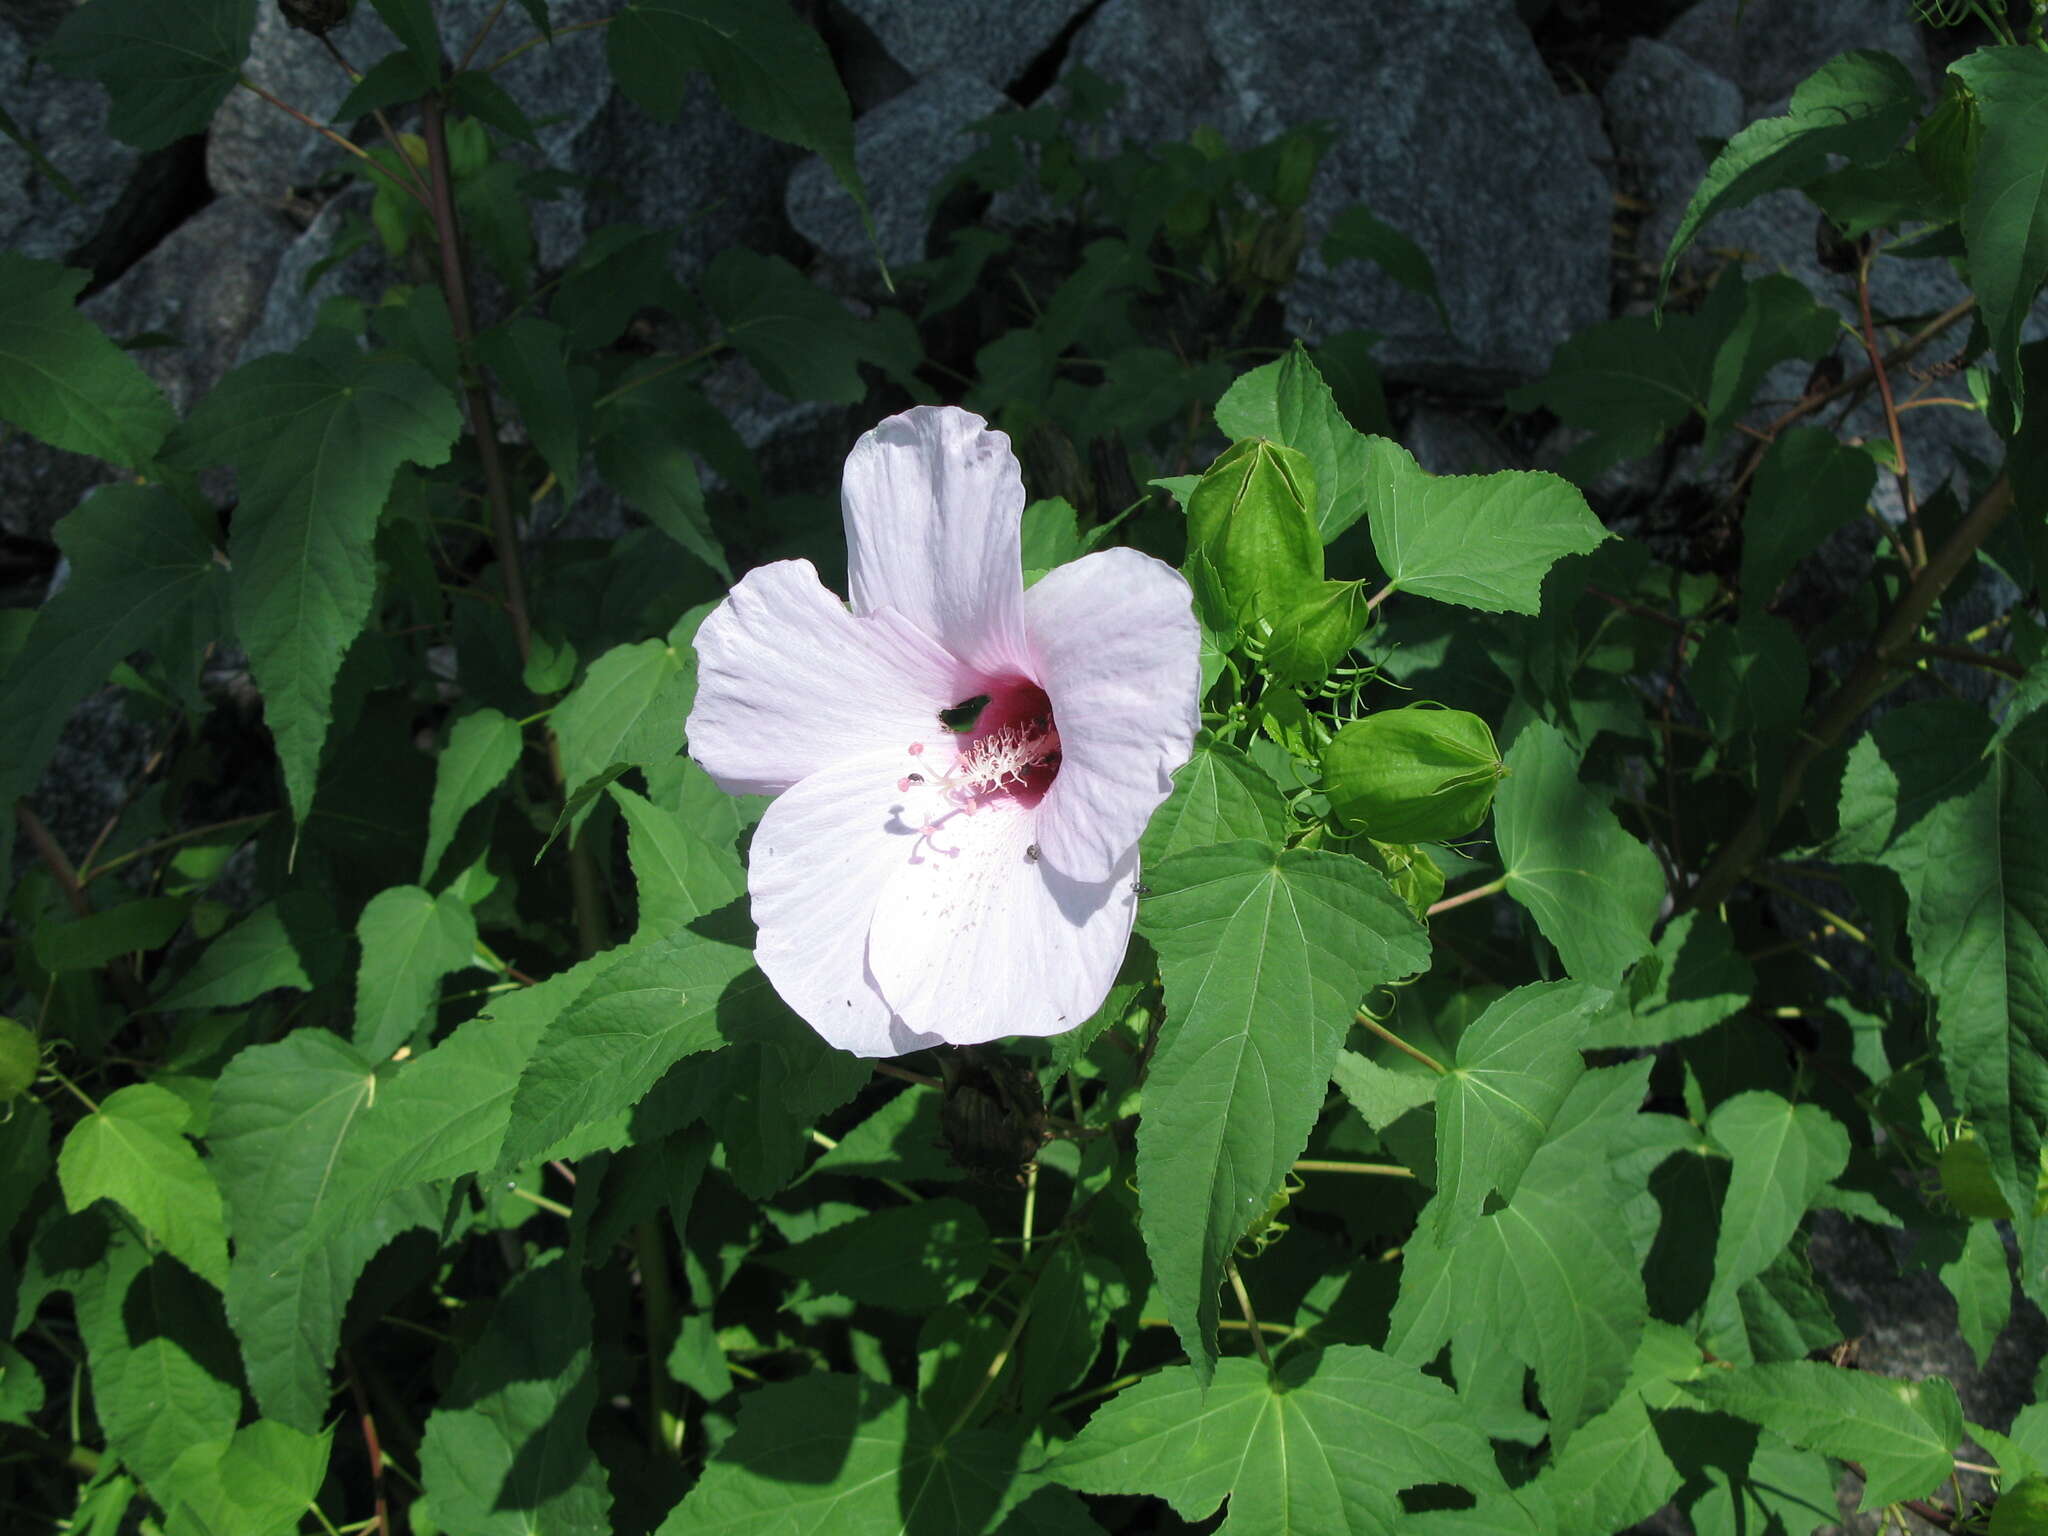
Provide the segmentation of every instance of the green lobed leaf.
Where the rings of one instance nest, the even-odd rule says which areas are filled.
[[[184,924],[189,903],[177,898],[153,897],[124,903],[81,919],[37,925],[33,945],[37,963],[50,972],[95,969],[122,955],[161,948]]]
[[[1874,488],[1877,468],[1869,454],[1841,442],[1833,432],[1804,425],[1787,428],[1766,450],[1754,480],[1743,519],[1742,610],[1745,616],[1761,613],[1795,565],[1834,530],[1860,518]]]
[[[808,1282],[815,1293],[841,1293],[863,1304],[916,1313],[933,1310],[974,1290],[996,1254],[987,1225],[975,1208],[950,1197],[876,1210],[825,1231],[764,1260],[770,1267]]]
[[[1721,1102],[1708,1121],[1708,1133],[1733,1158],[1733,1170],[1724,1199],[1714,1261],[1714,1278],[1706,1306],[1710,1330],[1721,1323],[1720,1313],[1734,1302],[1736,1289],[1763,1273],[1784,1249],[1817,1197],[1848,1165],[1849,1137],[1842,1125],[1815,1104],[1793,1105],[1774,1093],[1752,1089]]]
[[[1772,1430],[1796,1446],[1862,1463],[1868,1475],[1860,1507],[1865,1510],[1929,1493],[1953,1475],[1953,1455],[1963,1435],[1961,1411],[1952,1386],[1944,1377],[1908,1382],[1801,1360],[1767,1364],[1705,1375],[1684,1385],[1686,1391],[1711,1407]]]
[[[240,470],[240,497],[230,545],[236,628],[263,694],[266,721],[277,744],[291,805],[301,823],[311,810],[319,761],[331,721],[333,688],[343,657],[369,616],[376,586],[374,539],[378,517],[401,464],[443,464],[461,428],[461,415],[449,391],[414,363],[360,354],[316,341],[297,353],[259,358],[225,378],[173,438],[172,458],[189,468],[230,461]]]
[[[779,1190],[795,1175],[810,1145],[807,1136],[818,1118],[850,1100],[873,1076],[867,1062],[830,1046],[763,986],[754,993],[749,1006],[720,1013],[719,1031],[727,1043],[697,1074],[698,1111],[724,1145],[727,1171],[747,1196],[762,1201]]]
[[[1655,1514],[1679,1489],[1683,1478],[1662,1445],[1656,1426],[1640,1394],[1631,1393],[1586,1423],[1534,1481],[1534,1490],[1548,1499],[1554,1509],[1559,1533],[1623,1531]]]
[[[237,1429],[230,1438],[193,1445],[180,1454],[161,1483],[151,1488],[170,1516],[164,1536],[215,1536],[226,1531],[241,1536],[290,1536],[316,1501],[328,1470],[332,1432],[304,1433],[274,1421],[260,1420]]]
[[[1334,263],[1351,259],[1370,261],[1404,287],[1430,301],[1446,333],[1452,331],[1452,323],[1440,295],[1434,269],[1426,253],[1407,236],[1375,216],[1363,204],[1354,204],[1335,215],[1321,248],[1325,260]]]
[[[420,880],[431,881],[465,814],[489,795],[518,764],[523,738],[518,723],[494,709],[483,707],[459,718],[450,730],[447,744],[436,757],[435,782],[428,820],[428,835],[421,863]]]
[[[1961,1246],[1953,1258],[1940,1266],[1939,1277],[1956,1302],[1958,1330],[1980,1366],[1989,1361],[1993,1347],[2011,1315],[2014,1286],[2006,1248],[1993,1222],[1973,1221],[1964,1225]]]
[[[596,460],[603,479],[668,536],[731,582],[732,571],[709,523],[691,441],[692,411],[676,409],[675,401],[699,398],[686,379],[672,373],[656,373],[668,365],[654,362],[644,373],[644,385],[629,377],[610,404],[599,408],[596,424]]]
[[[673,122],[680,111],[689,74],[706,72],[726,109],[746,128],[820,154],[865,212],[865,191],[854,159],[851,107],[822,38],[778,0],[630,0],[608,28],[607,49],[613,75],[621,89],[654,116]]]
[[[1664,260],[1660,283],[1660,302],[1678,260],[1702,225],[1716,214],[1741,206],[1766,193],[1799,184],[1828,170],[1831,156],[1843,155],[1857,163],[1870,163],[1887,155],[1918,111],[1920,94],[1906,66],[1890,54],[1867,50],[1841,54],[1796,87],[1785,116],[1755,121],[1732,137],[1715,158],[1676,227]]]
[[[1372,440],[1351,426],[1307,352],[1298,343],[1279,359],[1239,376],[1214,407],[1218,428],[1233,441],[1262,437],[1300,452],[1310,462],[1316,487],[1316,522],[1321,538],[1327,545],[1366,511],[1366,487]]]
[[[2048,849],[2039,832],[2048,822],[2048,729],[2038,716],[1988,753],[1992,722],[1976,707],[1945,700],[1906,705],[1886,716],[1851,750],[1843,775],[1835,855],[1840,861],[1878,863],[1897,874],[1907,897],[1907,924],[1919,971],[1933,993],[1941,1057],[1948,1083],[1991,1154],[1993,1170],[2013,1210],[2032,1206],[2042,1147],[2048,1144]]]
[[[222,1318],[218,1293],[169,1255],[153,1255],[118,1222],[81,1228],[93,1246],[92,1261],[68,1282],[76,1297],[79,1332],[85,1344],[95,1414],[108,1446],[147,1485],[168,1483],[179,1457],[193,1446],[230,1438],[240,1417],[242,1397],[231,1338]]]
[[[716,843],[704,834],[694,819],[655,804],[615,781],[608,789],[627,823],[629,855],[634,873],[639,912],[639,937],[659,938],[692,919],[721,907],[746,893],[746,881],[736,848],[730,842]],[[691,762],[686,772],[700,776],[704,771]]]
[[[1525,985],[1495,1000],[1460,1036],[1454,1061],[1436,1087],[1436,1195],[1431,1205],[1436,1239],[1447,1247],[1458,1242],[1476,1221],[1489,1194],[1511,1202],[1518,1182],[1547,1135],[1552,1119],[1585,1069],[1577,1047],[1588,1018],[1607,1004],[1610,994],[1581,981],[1562,981]]]
[[[1744,300],[1740,315],[1714,355],[1704,407],[1706,435],[1702,451],[1712,453],[1740,415],[1771,368],[1792,358],[1816,360],[1833,351],[1841,336],[1841,321],[1834,310],[1818,301],[1800,280],[1776,273],[1749,284],[1741,282],[1739,273],[1731,273],[1721,281],[1738,283]]]
[[[753,364],[769,387],[793,399],[852,403],[867,392],[858,366],[865,361],[900,374],[916,364],[916,356],[906,354],[904,331],[883,318],[892,314],[901,325],[904,317],[891,310],[872,320],[853,315],[833,294],[811,282],[784,259],[729,245],[714,258],[701,281],[702,296],[723,327],[726,339]]]
[[[697,1485],[657,1528],[656,1536],[748,1536],[768,1530],[783,1536],[965,1536],[990,1529],[1003,1512],[1042,1485],[1034,1478],[1016,1477],[1017,1441],[1002,1430],[940,1434],[927,1416],[896,1389],[865,1377],[817,1372],[752,1391],[742,1402],[737,1429],[707,1466]]]
[[[276,903],[264,903],[204,949],[196,963],[153,1005],[161,1010],[220,1009],[243,1006],[275,988],[310,989],[310,982]]]
[[[585,1428],[599,1396],[592,1340],[592,1311],[582,1283],[581,1266],[566,1255],[518,1273],[492,1307],[484,1332],[460,1355],[446,1393],[426,1424],[419,1452],[423,1512],[440,1531],[481,1536],[611,1536],[611,1496],[604,1471],[591,1449]]]
[[[341,1338],[343,1315],[357,1277],[376,1253],[406,1228],[438,1226],[441,1205],[416,1189],[369,1208],[361,1220],[309,1244],[302,1235],[327,1194],[340,1149],[376,1096],[378,1075],[362,1053],[322,1029],[299,1029],[280,1041],[243,1050],[224,1069],[215,1087],[207,1142],[213,1170],[223,1195],[236,1250],[226,1289],[228,1314],[242,1347],[251,1388],[265,1415],[302,1432],[315,1433],[326,1420],[331,1366]]]
[[[1269,775],[1240,750],[1205,734],[1199,736],[1188,762],[1175,772],[1173,792],[1149,821],[1141,845],[1141,861],[1147,869],[1174,854],[1220,842],[1251,838],[1277,843],[1289,825],[1284,797]]]
[[[498,1162],[513,1167],[540,1155],[572,1132],[632,1108],[677,1060],[724,1044],[719,1021],[757,1010],[773,992],[753,964],[749,936],[682,927],[647,943],[612,952],[570,1004],[549,1018],[517,1078]]]
[[[568,337],[561,327],[529,315],[519,315],[477,337],[478,356],[518,407],[521,425],[562,488],[565,506],[576,501],[582,449],[588,429],[586,408],[572,381],[566,353]]]
[[[77,295],[93,274],[0,250],[0,398],[0,421],[10,422],[55,447],[135,469],[149,463],[176,421],[169,403],[129,354],[118,347],[76,308]]]
[[[1623,829],[1598,795],[1578,780],[1578,755],[1561,731],[1537,721],[1524,728],[1506,757],[1507,775],[1497,797],[1496,828],[1507,891],[1531,913],[1574,977],[1610,987],[1650,946],[1650,929],[1664,894],[1664,878],[1653,853]]]
[[[432,1019],[442,977],[476,962],[477,929],[469,907],[454,891],[435,895],[417,886],[398,886],[379,893],[364,908],[356,928],[361,950],[355,1002],[354,1042],[372,1061],[385,1059]]]
[[[1636,1048],[1655,1046],[1702,1033],[1740,1010],[1753,993],[1757,981],[1748,960],[1737,950],[1727,921],[1717,914],[1690,910],[1676,915],[1658,938],[1652,959],[1637,969],[1630,978],[1631,1007],[1600,1018],[1582,1043],[1589,1047]]]
[[[1973,92],[1982,134],[1975,157],[1962,224],[1973,286],[2017,411],[2023,388],[2020,355],[2022,331],[2037,293],[2048,276],[2048,168],[2039,149],[2048,131],[2048,58],[2034,45],[1980,48],[1951,66]]]
[[[215,563],[210,536],[174,497],[161,489],[123,484],[101,487],[56,525],[55,538],[72,567],[72,579],[37,612],[23,648],[0,675],[0,715],[10,726],[0,733],[0,800],[8,803],[33,789],[75,704],[103,683],[111,669],[133,650],[161,647],[172,630],[189,627],[211,640],[223,570]]]
[[[104,1197],[128,1211],[168,1253],[216,1287],[226,1288],[228,1260],[220,1192],[195,1149],[182,1134],[191,1116],[190,1105],[169,1090],[151,1082],[121,1088],[100,1102],[97,1111],[79,1120],[67,1135],[56,1164],[67,1207],[77,1213]]]
[[[694,690],[694,662],[665,640],[653,639],[613,648],[591,662],[583,680],[554,710],[549,721],[560,742],[564,783],[579,787],[616,764],[651,765],[668,759],[683,749],[682,729]]]
[[[1387,1347],[1396,1357],[1424,1364],[1451,1340],[1462,1372],[1506,1356],[1534,1369],[1553,1443],[1563,1448],[1581,1421],[1615,1402],[1625,1383],[1649,1313],[1638,1255],[1629,1236],[1625,1212],[1629,1194],[1600,1151],[1560,1137],[1537,1151],[1506,1208],[1482,1217],[1456,1249],[1444,1247],[1425,1226],[1404,1249],[1401,1295],[1392,1315]]]
[[[1418,1369],[1366,1347],[1339,1346],[1288,1357],[1273,1380],[1256,1361],[1235,1357],[1219,1361],[1209,1382],[1192,1366],[1169,1367],[1122,1391],[1101,1408],[1046,1468],[1052,1478],[1084,1493],[1149,1494],[1162,1498],[1185,1520],[1204,1521],[1228,1498],[1230,1509],[1220,1530],[1227,1536],[1374,1536],[1394,1531],[1404,1515],[1397,1492],[1421,1483],[1449,1483],[1476,1490],[1496,1490],[1501,1483],[1486,1441],[1451,1390]]]
[[[235,89],[256,21],[256,0],[190,0],[171,7],[152,0],[98,0],[70,11],[42,56],[62,73],[98,79],[110,93],[107,131],[141,150],[160,149],[185,136],[206,131],[219,104]]]
[[[1412,1109],[1434,1102],[1438,1078],[1424,1067],[1408,1072],[1384,1067],[1356,1051],[1341,1051],[1333,1064],[1333,1079],[1346,1098],[1374,1130],[1381,1131]]]
[[[1411,913],[1374,870],[1344,856],[1247,840],[1194,849],[1165,860],[1147,876],[1153,891],[1140,910],[1140,929],[1160,955],[1169,1020],[1149,1076],[1137,1150],[1143,1232],[1166,1308],[1199,1376],[1206,1378],[1214,1360],[1216,1297],[1225,1257],[1279,1189],[1321,1109],[1338,1051],[1366,990],[1422,970],[1430,960],[1426,939]]]
[[[1392,588],[1489,612],[1538,613],[1542,580],[1552,565],[1564,556],[1588,552],[1610,536],[1590,511],[1580,490],[1557,476],[1539,472],[1505,471],[1483,476],[1431,476],[1403,448],[1385,439],[1373,439],[1366,496],[1373,544]]]

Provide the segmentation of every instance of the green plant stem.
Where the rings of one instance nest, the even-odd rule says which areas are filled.
[[[1012,1354],[1032,1311],[1037,1291],[1035,1280],[1032,1289],[1026,1294],[1001,1343],[973,1393],[946,1429],[941,1441],[949,1440],[970,1422],[976,1409],[998,1379]]]
[[[265,811],[205,825],[149,842],[100,864],[92,864],[78,875],[81,888],[134,861],[171,847],[203,838],[212,834],[244,826],[254,826],[271,820],[277,813],[273,811]]]
[[[1417,1176],[1411,1169],[1395,1164],[1303,1159],[1295,1162],[1291,1165],[1294,1172],[1316,1172],[1382,1176],[1413,1179]]]
[[[633,1242],[641,1283],[641,1297],[647,1336],[650,1446],[659,1454],[674,1456],[680,1449],[682,1426],[673,1409],[666,1357],[675,1333],[676,1314],[663,1235],[658,1225],[650,1219],[635,1225]]]
[[[485,68],[484,73],[494,73],[544,41],[540,34],[530,39],[501,55]],[[609,16],[553,29],[553,41],[557,43],[567,35],[608,26],[614,18]]]
[[[454,336],[463,361],[465,399],[492,512],[493,544],[506,590],[506,602],[522,664],[531,656],[532,638],[517,531],[488,389],[478,371],[474,351],[474,325],[453,195],[444,113],[437,97],[430,95],[420,100],[421,124],[428,154],[432,212],[441,260],[442,279]]]
[[[1376,610],[1396,589],[1394,582],[1388,582],[1368,598],[1364,611],[1369,614]]]
[[[1907,527],[1907,540],[1911,553],[1911,569],[1915,574],[1927,564],[1927,548],[1911,483],[1909,463],[1898,416],[1898,410],[1882,356],[1878,348],[1870,300],[1869,275],[1873,253],[1866,253],[1858,266],[1857,287],[1862,339],[1879,392],[1884,415],[1894,451],[1894,470]]]
[[[592,410],[601,408],[644,385],[694,363],[707,359],[726,349],[731,344],[723,339],[706,344],[690,353],[673,358],[666,364],[630,379],[595,399],[592,404]]]
[[[1915,647],[1911,659],[1942,660],[1992,671],[2016,680],[2025,676],[2027,669],[2011,656],[1979,652],[1963,646],[1940,644],[1928,644]]]
[[[1896,603],[1871,644],[1786,761],[1778,790],[1768,803],[1759,798],[1735,833],[1723,844],[1699,882],[1679,900],[1679,910],[1714,909],[1724,902],[1763,854],[1784,810],[1796,800],[1807,772],[1886,690],[1896,669],[1909,662],[1919,626],[1944,591],[2013,507],[2014,496],[2009,477],[2001,475],[1917,574]]]
[[[62,891],[74,914],[82,920],[95,914],[75,869],[46,826],[23,800],[15,806],[17,820],[38,856]],[[148,1011],[149,999],[138,978],[126,959],[117,957],[103,967],[104,973],[130,1013],[139,1014]]]
[[[1502,892],[1506,887],[1506,877],[1500,878],[1444,898],[1433,904],[1427,910],[1427,915],[1433,916]]]
[[[1439,1075],[1448,1075],[1448,1069],[1431,1056],[1408,1043],[1368,1014],[1361,1010],[1354,1014],[1354,1022],[1363,1026],[1386,1042]]]
[[[526,1190],[515,1185],[505,1192],[516,1198],[522,1199],[565,1220],[574,1215],[570,1207],[536,1192]]]
[[[431,210],[429,199],[417,184],[397,174],[344,135],[317,120],[245,77],[237,81],[244,88],[314,131],[357,159]]]
[[[1264,1330],[1254,1311],[1250,1298],[1234,1258],[1226,1254],[1224,1258],[1224,1268],[1259,1358],[1270,1379],[1275,1374],[1272,1360],[1265,1341]]]
[[[505,601],[522,665],[531,658],[533,638],[516,523],[489,392],[475,354],[475,331],[453,192],[444,112],[438,97],[430,94],[420,101],[422,135],[427,147],[432,194],[431,207],[440,254],[443,284],[453,332],[462,359],[465,400],[492,513],[492,541],[505,590]],[[571,893],[581,952],[586,958],[609,946],[610,935],[597,863],[581,834],[568,842]],[[557,790],[566,789],[558,741],[551,731],[547,740],[549,768]]]
[[[1039,1166],[1035,1159],[1027,1168],[1021,1232],[1020,1260],[1029,1260],[1034,1232]]]
[[[456,67],[458,73],[469,68],[475,56],[496,25],[503,13],[508,0],[496,0],[496,4],[481,24],[465,50]]]

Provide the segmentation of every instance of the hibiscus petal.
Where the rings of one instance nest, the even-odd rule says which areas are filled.
[[[1016,670],[1025,658],[1020,612],[1021,578],[1020,529],[1024,495],[1020,469],[1005,434],[989,430],[983,418],[956,408],[920,407],[885,420],[858,441],[846,462],[842,488],[852,608],[861,615],[890,607],[983,674]]]
[[[1037,678],[1051,700],[1062,749],[1061,768],[1039,807],[1039,843],[1045,861],[1080,880],[1104,880],[1136,845],[1152,813],[1171,791],[1171,774],[1188,759],[1199,722],[1199,633],[1186,580],[1161,561],[1121,547],[1092,554],[1050,572],[1025,594],[1024,614]]]
[[[747,573],[697,631],[698,685],[686,732],[690,754],[728,793],[778,794],[825,766],[853,756],[892,751],[903,773],[911,763],[904,753],[911,742],[944,735],[936,714],[972,689],[972,675],[913,625],[889,611],[856,618],[821,583],[808,560],[763,565]]]
[[[908,1030],[878,989],[867,968],[868,938],[874,913],[890,879],[907,866],[917,847],[921,815],[895,785],[901,763],[891,754],[873,754],[831,765],[799,783],[768,806],[752,840],[749,858],[751,910],[758,929],[755,959],[782,999],[832,1045],[865,1057],[892,1056],[942,1042]]]
[[[1057,1034],[1080,1025],[1096,1011],[1112,985],[1127,946],[1135,911],[1135,847],[1110,881],[1083,885],[1031,856],[1036,816],[1014,802],[995,802],[970,815],[960,810],[943,818],[912,861],[893,871],[875,909],[867,945],[868,973],[908,1030],[962,1045],[1009,1036]]]

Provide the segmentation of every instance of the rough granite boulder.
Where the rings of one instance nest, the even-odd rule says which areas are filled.
[[[86,315],[119,342],[146,335],[158,342],[131,353],[182,417],[214,386],[234,362],[261,315],[280,259],[293,240],[295,230],[281,216],[253,199],[225,196],[214,201],[168,236],[140,262],[83,306]]]
[[[848,10],[869,27],[887,52],[911,74],[921,77],[944,70],[967,70],[995,88],[1009,87],[1054,42],[1073,19],[1088,9],[1090,0],[842,0]]]
[[[855,159],[867,190],[882,254],[892,267],[924,259],[932,199],[948,172],[975,147],[967,126],[1010,105],[1007,97],[976,75],[946,69],[862,116],[855,125]],[[852,275],[873,267],[868,241],[856,204],[820,156],[798,165],[789,180],[784,204],[791,225],[834,263]]]
[[[250,90],[231,91],[216,111],[207,136],[206,165],[208,182],[216,192],[275,202],[344,168],[346,153]],[[244,73],[251,81],[320,122],[327,123],[352,89],[349,77],[313,34],[290,26],[274,3],[260,4]],[[362,5],[332,35],[335,46],[356,68],[367,69],[400,45],[371,6]]]
[[[77,200],[55,185],[11,136],[0,136],[0,248],[31,258],[61,260],[88,245],[120,201],[142,157],[105,133],[106,96],[96,83],[60,75],[31,57],[32,41],[0,19],[0,80],[5,80],[5,107],[19,128],[69,182]]]
[[[1763,5],[1750,0],[1702,0],[1668,27],[1663,39],[1738,86],[1752,106],[1778,101],[1822,63],[1842,52],[1858,49],[1882,49],[1902,58],[1924,86],[1931,85],[1931,73],[1921,35],[1911,16],[1908,0],[1775,0]]]
[[[1560,340],[1608,314],[1610,188],[1597,116],[1560,96],[1510,0],[1418,0],[1413,5],[1360,7],[1340,0],[1108,0],[1078,33],[1069,59],[1128,86],[1113,125],[1138,143],[1174,138],[1205,122],[1239,145],[1263,141],[1304,122],[1329,119],[1337,131],[1306,210],[1309,239],[1298,280],[1286,297],[1289,323],[1309,340],[1354,328],[1384,335],[1378,354],[1391,375],[1457,388],[1491,388],[1542,372]],[[1447,335],[1429,304],[1362,263],[1330,268],[1317,249],[1335,214],[1358,201],[1412,238],[1431,256],[1452,325]]]

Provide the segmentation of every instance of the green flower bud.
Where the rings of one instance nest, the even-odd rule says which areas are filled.
[[[1274,623],[1264,651],[1264,671],[1277,683],[1306,686],[1318,683],[1343,659],[1365,628],[1367,599],[1362,582],[1324,582],[1304,601],[1284,611]]]
[[[1306,597],[1323,576],[1323,547],[1315,516],[1316,490],[1313,470],[1303,454],[1262,439],[1249,439],[1224,452],[1195,488],[1187,500],[1190,557],[1205,559],[1232,618],[1271,621]]]
[[[1344,726],[1321,754],[1325,790],[1337,815],[1348,825],[1383,843],[1437,842],[1469,833],[1483,821],[1504,768],[1490,729],[1477,715],[1423,705],[1378,712]]]

